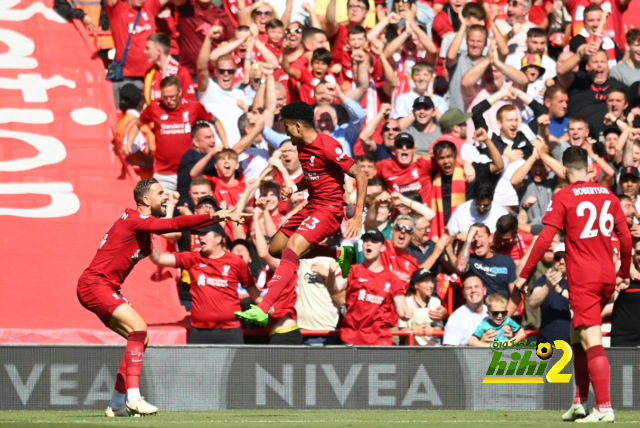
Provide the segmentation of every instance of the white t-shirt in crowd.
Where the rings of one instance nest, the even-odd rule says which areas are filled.
[[[293,0],[293,6],[292,11],[291,18],[290,22],[298,22],[302,24],[305,24],[305,19],[309,17],[309,13],[305,11],[301,6],[305,3],[310,3],[311,9],[315,9],[315,0]],[[265,0],[265,4],[266,2],[275,8],[279,16],[279,19],[281,19],[286,9],[287,0]]]
[[[481,313],[472,312],[466,304],[465,304],[453,312],[447,321],[443,340],[443,345],[459,346],[468,344],[470,338],[486,316],[488,308],[485,304]]]
[[[491,210],[487,213],[483,215],[480,215],[475,208],[475,201],[471,199],[458,207],[451,216],[447,226],[452,236],[454,236],[460,233],[468,233],[470,227],[475,223],[482,223],[489,227],[491,233],[495,233],[496,224],[499,218],[510,213],[493,201]]]
[[[397,119],[405,117],[411,114],[413,110],[413,103],[420,95],[414,91],[410,91],[399,96],[396,100],[393,111],[391,115],[394,119]],[[447,111],[449,107],[446,101],[441,96],[435,95],[429,95],[435,106],[443,115]]]
[[[246,181],[255,178],[259,178],[262,172],[267,168],[270,155],[267,143],[263,140],[253,145],[249,146],[249,148],[239,155],[238,159]]]
[[[241,135],[237,125],[238,119],[244,112],[237,104],[237,100],[241,100],[248,106],[244,92],[239,89],[223,90],[216,81],[210,78],[206,92],[199,92],[199,99],[207,111],[211,113],[223,124],[227,138],[230,147],[233,147],[241,139]],[[221,141],[214,129],[217,143]]]
[[[311,259],[301,259],[298,272],[299,277],[298,282],[298,298],[295,306],[298,318],[297,323],[301,328],[311,330],[328,330],[332,331],[336,329],[339,317],[338,310],[334,304],[333,300],[327,289],[323,280],[317,276],[317,274],[310,269],[316,261],[328,269],[332,259],[327,257],[319,257]]]

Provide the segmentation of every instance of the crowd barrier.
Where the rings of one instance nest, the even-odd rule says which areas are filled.
[[[140,387],[147,400],[163,410],[288,409],[428,409],[562,410],[572,404],[574,383],[482,384],[493,354],[489,349],[461,347],[361,347],[339,346],[332,347],[220,346],[197,345],[193,346],[150,346],[145,355]],[[112,391],[124,346],[0,345],[0,409],[58,410],[105,409]],[[640,351],[628,348],[608,348],[607,353],[611,367],[611,397],[614,408],[621,410],[637,409],[640,401]],[[561,357],[557,351],[549,361],[549,368]],[[571,362],[561,373],[573,372]],[[506,351],[503,359],[508,360],[511,351]]]

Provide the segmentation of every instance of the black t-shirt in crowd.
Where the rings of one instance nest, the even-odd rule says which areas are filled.
[[[185,202],[188,203],[189,209],[193,212],[194,209],[193,202],[189,196],[189,192],[192,179],[190,175],[191,170],[195,164],[203,158],[207,154],[203,153],[200,153],[191,147],[183,156],[180,161],[177,174],[177,190],[180,194],[178,206],[183,206]],[[212,176],[218,176],[214,160],[206,166],[203,175]],[[176,211],[175,216],[180,214]]]
[[[537,342],[547,342],[552,343],[556,340],[562,340],[570,344],[570,336],[571,320],[570,309],[568,300],[551,290],[540,307],[541,314],[540,335]],[[533,290],[546,286],[546,276],[542,276],[534,283]],[[568,286],[567,279],[562,279],[559,284],[562,289],[567,289]]]
[[[611,336],[611,347],[636,347],[640,346],[640,315],[640,285],[640,281],[632,280],[628,289],[621,291],[618,296],[613,306]]]
[[[604,117],[608,111],[606,101],[607,91],[612,87],[617,87],[628,88],[623,84],[610,76],[604,84],[596,84],[585,72],[578,71],[575,75],[574,81],[568,91],[569,95],[567,117],[581,116],[588,121],[591,133],[594,138],[598,138],[599,133],[604,126]]]
[[[444,225],[448,224],[451,214],[451,189],[453,173],[451,176],[447,176],[441,173],[441,186],[442,198],[444,221]]]
[[[572,38],[569,44],[570,51],[576,53],[579,47],[584,44],[588,44],[586,38],[582,35],[578,34]],[[614,40],[614,48],[617,62],[621,61],[623,57],[623,54],[618,47]],[[586,61],[582,60],[579,66],[579,70],[584,71],[586,70]]]
[[[417,260],[419,265],[422,265],[433,253],[437,244],[433,240],[428,240],[425,244],[425,250],[424,252],[416,245],[411,241],[409,245],[406,250],[409,255],[413,256]],[[433,272],[437,273],[440,271],[439,264],[442,255],[430,269]]]
[[[516,268],[513,260],[510,256],[492,252],[493,256],[489,258],[481,258],[473,254],[471,254],[467,270],[474,273],[480,277],[486,288],[486,294],[485,299],[492,294],[497,293],[502,294],[505,298],[509,299],[510,295],[509,284],[514,282],[516,278]]]

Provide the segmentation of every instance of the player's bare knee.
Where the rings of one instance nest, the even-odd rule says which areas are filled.
[[[133,330],[131,331],[147,331],[147,325],[141,318],[140,320],[136,320],[132,325]]]
[[[293,234],[289,239],[286,246],[288,248],[295,252],[299,256],[307,252],[308,252],[312,245],[302,236],[297,234]]]
[[[272,257],[279,258],[281,257],[282,253],[282,249],[277,247],[271,246],[269,248],[269,253]]]

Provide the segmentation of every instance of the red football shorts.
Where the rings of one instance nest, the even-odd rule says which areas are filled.
[[[129,304],[128,300],[121,294],[112,287],[100,281],[99,279],[82,276],[78,282],[77,293],[78,299],[84,308],[96,314],[106,327],[111,328],[111,318],[114,311],[122,304]]]
[[[569,300],[572,317],[572,325],[575,330],[580,326],[590,327],[591,326],[602,325],[602,321],[601,312],[608,302],[615,290],[615,284],[590,284],[569,286]]]
[[[317,207],[309,207],[307,206],[300,211],[292,216],[280,229],[288,238],[295,233],[297,233],[305,238],[310,244],[317,244],[340,228],[344,213],[342,206],[338,208],[327,207],[321,209]]]

